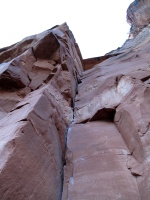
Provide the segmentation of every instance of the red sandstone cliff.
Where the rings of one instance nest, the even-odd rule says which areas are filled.
[[[13,45],[0,50],[0,173],[0,199],[5,200],[84,200],[150,200],[150,194],[150,105],[150,28],[149,23],[141,20],[142,27],[136,32],[133,40],[127,40],[123,46],[109,53],[105,56],[83,60],[78,46],[71,31],[66,24],[55,27],[37,35],[28,37]],[[139,25],[137,19],[143,19],[136,16],[140,9],[136,9],[130,17],[131,28],[136,23],[136,29]],[[147,15],[145,5],[149,9],[148,1],[138,1],[138,6],[143,7],[141,14],[145,20]],[[131,4],[128,11],[135,6]]]
[[[67,131],[73,117],[73,107],[77,89],[77,85],[80,80],[80,76],[83,70],[80,51],[71,32],[65,23],[62,25],[46,31],[40,34],[28,37],[16,44],[1,50],[0,55],[0,107],[0,199],[10,199],[14,200],[29,199],[40,200],[61,199],[63,183],[63,168],[65,160],[65,155]]]

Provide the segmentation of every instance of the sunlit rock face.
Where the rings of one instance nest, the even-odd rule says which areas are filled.
[[[61,199],[63,184],[63,168],[65,161],[65,155],[67,131],[73,117],[73,107],[79,78],[83,70],[80,51],[71,32],[66,24],[64,24],[39,34],[28,37],[17,43],[9,47],[0,50],[0,199],[7,199],[18,200],[29,199],[40,200]]]
[[[135,0],[129,7],[127,11],[127,20],[130,24],[131,26],[130,33],[131,38],[133,34],[133,38],[134,37],[145,27],[150,23],[150,0]]]
[[[36,35],[28,37],[13,45],[0,50],[0,200],[7,200],[112,200],[150,200],[150,194],[150,73],[150,26],[148,22],[149,1],[137,1],[138,4],[132,3],[127,12],[137,6],[130,23],[136,22],[136,28],[140,27],[132,39],[126,41],[123,46],[103,56],[83,60],[78,46],[71,31],[66,24],[58,26]]]
[[[123,200],[130,199],[147,200],[150,196],[150,187],[149,183],[150,173],[150,139],[149,135],[150,113],[150,50],[150,42],[149,25],[133,40],[129,40],[120,48],[107,54],[110,58],[98,63],[94,66],[92,57],[91,60],[92,63],[91,68],[83,72],[81,78],[81,82],[78,87],[78,93],[75,98],[74,121],[70,127],[68,134],[66,159],[67,163],[65,167],[65,180],[64,185],[63,200],[68,199],[108,199],[118,199]],[[90,63],[90,58],[87,62]]]

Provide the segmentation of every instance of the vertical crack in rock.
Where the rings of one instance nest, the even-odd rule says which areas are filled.
[[[131,26],[129,38],[123,46],[103,56],[83,60],[78,46],[66,23],[55,27],[36,35],[30,36],[15,44],[0,50],[0,199],[5,200],[11,199],[68,200],[88,199],[110,200],[114,199],[123,200],[145,200],[149,198],[150,194],[149,180],[150,176],[150,82],[150,49],[149,0],[143,1],[137,0],[130,5],[127,12],[127,19]]]
[[[62,178],[63,185],[61,199],[63,200],[68,199],[68,193],[67,195],[68,191],[67,191],[68,189],[66,187],[66,183],[65,183],[67,178],[64,176],[66,176],[66,172],[68,167],[68,165],[70,165],[71,158],[70,156],[68,157],[69,152],[68,154],[69,151],[71,155],[71,152],[68,147],[67,144],[69,136],[69,134],[71,130],[72,124],[73,126],[75,116],[74,114],[75,104],[75,100],[74,103],[72,107],[72,118],[70,123],[67,129],[67,131],[65,143],[65,157],[63,169],[63,180]],[[78,93],[78,84],[80,83],[77,83],[76,88],[76,96]],[[73,171],[74,170],[70,169],[70,173],[69,174],[71,173],[71,175]]]
[[[66,144],[67,130],[74,117],[72,105],[73,105],[77,89],[77,84],[82,71],[82,58],[79,49],[71,32],[66,23],[39,34],[24,39],[18,43],[5,49],[0,52],[0,61],[4,63],[0,65],[1,68],[0,73],[0,94],[0,139],[1,143],[0,156],[0,199],[38,199],[42,200],[56,199],[60,200],[62,195],[63,182],[63,171],[65,159]],[[15,140],[15,145],[11,142]]]

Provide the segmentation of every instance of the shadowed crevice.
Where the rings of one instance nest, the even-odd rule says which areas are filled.
[[[114,117],[116,112],[116,110],[112,108],[104,108],[102,109],[97,111],[96,114],[88,121],[92,121],[107,120],[114,121]]]

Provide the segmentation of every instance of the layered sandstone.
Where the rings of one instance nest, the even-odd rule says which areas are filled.
[[[71,31],[66,24],[54,27],[42,33],[28,37],[13,45],[0,50],[0,173],[0,199],[5,200],[73,200],[128,200],[146,200],[150,199],[150,116],[150,33],[150,28],[148,17],[149,1],[135,1],[128,9],[128,19],[132,26],[136,26],[135,38],[126,41],[122,47],[103,56],[83,60],[78,46]],[[137,2],[138,7],[133,10]],[[129,13],[132,9],[132,17]]]

